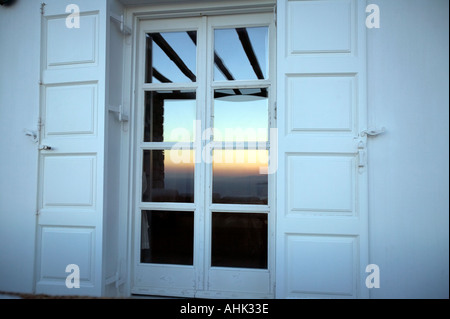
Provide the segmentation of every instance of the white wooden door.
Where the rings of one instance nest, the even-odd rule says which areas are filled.
[[[71,1],[49,0],[42,7],[42,51],[40,131],[39,186],[37,221],[38,225],[36,264],[36,293],[66,295],[102,295],[103,216],[103,204],[105,98],[106,20],[107,6],[104,0],[92,1],[84,0],[76,2],[77,6],[73,6]],[[76,265],[79,270],[79,288],[73,287],[78,280],[71,276],[67,287],[66,280],[69,275],[76,276],[77,272],[73,267],[66,269],[67,265]]]
[[[313,1],[279,0],[277,4],[278,37],[277,62],[277,95],[279,139],[279,167],[277,175],[277,229],[276,272],[277,298],[356,298],[369,296],[365,284],[365,269],[368,259],[367,172],[365,160],[365,138],[361,132],[366,129],[366,72],[365,1],[353,0],[318,0]]]
[[[275,94],[272,78],[274,63],[269,62],[275,48],[270,39],[274,37],[273,13],[192,18],[143,20],[140,24],[138,49],[135,160],[136,183],[134,219],[133,293],[194,297],[269,297],[274,295],[272,269],[274,265],[274,252],[273,175],[260,174],[259,168],[267,166],[264,160],[269,152],[269,127],[274,125],[272,108]],[[231,150],[224,150],[225,143]],[[253,155],[256,162],[249,162]]]

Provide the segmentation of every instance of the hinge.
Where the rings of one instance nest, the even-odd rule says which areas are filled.
[[[125,20],[124,15],[121,15],[119,16],[112,13],[111,12],[110,17],[111,19],[119,24],[120,30],[123,35],[128,36],[132,34],[132,29],[126,25],[125,24]]]
[[[367,155],[366,144],[365,142],[361,140],[358,144],[358,158],[359,164],[358,162],[358,167],[360,170],[361,173],[361,169],[365,168],[367,165]]]
[[[41,131],[43,125],[41,117],[39,117],[38,120],[37,124],[37,128],[38,132],[42,132]]]
[[[277,102],[275,102],[274,105],[274,118],[276,121],[277,117]]]
[[[41,15],[44,15],[45,13],[45,9],[46,3],[42,2],[44,3],[41,3],[41,5],[40,9]]]
[[[127,116],[125,113],[125,111],[123,105],[119,105],[118,107],[110,106],[108,108],[109,111],[112,112],[117,113],[118,115],[118,120],[121,122],[128,122],[129,120],[128,114]]]

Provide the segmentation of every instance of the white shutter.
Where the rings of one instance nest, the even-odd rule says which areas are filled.
[[[80,10],[79,29],[77,26],[77,11],[65,12],[73,1],[47,0],[42,9],[42,17],[41,124],[40,141],[41,147],[48,146],[52,149],[40,151],[39,178],[37,258],[36,269],[36,292],[51,294],[102,295],[103,216],[104,210],[103,196],[105,133],[105,92],[106,0],[79,0],[75,2]],[[66,267],[70,264],[78,265],[80,272],[80,288],[66,288]]]
[[[368,290],[365,286],[365,269],[368,259],[367,176],[365,158],[365,138],[359,135],[366,127],[366,72],[365,1],[355,0],[278,0],[277,5],[277,93],[279,140],[279,166],[277,176],[277,241],[276,292],[278,298],[368,298]]]

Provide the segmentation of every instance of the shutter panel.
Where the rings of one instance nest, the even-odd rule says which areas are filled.
[[[277,174],[277,298],[368,298],[368,291],[365,285],[365,268],[368,262],[367,174],[364,159],[366,139],[358,134],[366,128],[366,95],[365,2],[356,0],[314,0],[309,1],[289,0],[279,0],[277,6],[278,35],[277,54],[277,84],[279,143],[279,168]]]
[[[42,15],[41,119],[40,146],[51,146],[50,150],[40,150],[39,179],[37,256],[36,271],[36,293],[67,295],[102,295],[103,213],[103,196],[105,133],[105,92],[106,0],[80,0],[76,2],[80,12],[78,29],[76,11],[65,12],[71,1],[47,0]],[[71,264],[78,265],[80,273],[80,288],[66,288],[66,267]]]

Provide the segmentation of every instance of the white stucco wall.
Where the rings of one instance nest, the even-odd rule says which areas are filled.
[[[375,0],[367,2],[379,4],[381,11],[381,28],[368,30],[368,83],[370,124],[376,127],[386,126],[387,133],[369,142],[370,250],[370,261],[381,266],[381,288],[371,290],[371,298],[449,298],[449,178],[448,17],[448,0]],[[23,132],[25,128],[35,130],[38,118],[39,94],[40,1],[19,0],[12,8],[0,7],[0,106],[0,290],[30,292],[33,288],[37,183],[37,148]]]
[[[0,290],[23,292],[31,292],[33,284],[34,263],[37,178],[37,167],[38,155],[37,146],[24,133],[24,129],[36,130],[39,113],[40,23],[40,1],[19,1],[12,7],[0,7],[0,166]]]
[[[449,42],[449,0],[375,0],[370,2],[379,5],[381,13],[381,28],[368,30],[368,66],[369,114],[371,124],[376,127],[386,126],[387,133],[371,140],[369,145],[370,215],[370,262],[380,265],[381,279],[381,288],[370,291],[373,298],[448,298],[449,294],[449,110],[448,76]]]

